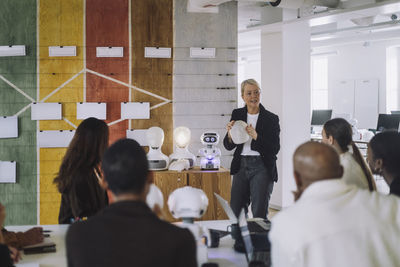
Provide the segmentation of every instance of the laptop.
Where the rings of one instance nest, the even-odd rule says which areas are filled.
[[[261,218],[254,218],[250,219],[247,219],[248,228],[251,233],[264,233],[269,232],[270,228],[270,223],[265,220]],[[227,215],[231,224],[236,224],[238,223],[238,219],[231,208],[228,202],[219,195],[216,193],[214,193],[218,201]]]
[[[245,248],[247,263],[248,261],[248,266],[255,267],[255,266],[260,267],[265,267],[270,266],[270,250],[266,250],[264,247],[254,246],[254,241],[252,237],[254,237],[249,230],[248,226],[248,222],[246,219],[244,210],[243,208],[239,216],[239,225],[241,233]]]

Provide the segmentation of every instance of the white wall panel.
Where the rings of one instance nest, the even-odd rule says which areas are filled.
[[[174,127],[181,126],[186,126],[191,129],[193,145],[196,151],[191,151],[197,155],[198,149],[202,146],[199,139],[203,132],[210,129],[218,130],[223,138],[225,134],[225,127],[229,120],[233,109],[237,107],[237,2],[226,3],[219,6],[219,12],[215,14],[206,14],[186,13],[187,0],[175,0],[175,21],[173,95]],[[190,47],[207,47],[216,48],[215,58],[204,59],[196,58],[190,58]],[[229,169],[231,156],[224,156],[221,165]],[[222,139],[219,146],[223,150]],[[218,88],[230,88],[228,89],[216,89]]]
[[[210,102],[204,101],[202,102],[186,102],[174,103],[174,114],[177,115],[212,115],[231,114],[232,110],[237,106],[236,102],[230,102],[216,101]]]

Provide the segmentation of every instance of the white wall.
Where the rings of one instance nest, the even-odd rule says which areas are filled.
[[[319,53],[335,51],[339,53],[333,56],[329,56],[328,65],[329,107],[332,107],[332,94],[335,89],[334,84],[335,81],[346,80],[369,79],[379,79],[379,113],[386,113],[386,79],[386,49],[392,46],[400,45],[400,40],[396,41],[392,40],[390,41],[371,41],[368,46],[364,46],[364,41],[362,42],[324,47],[317,48],[313,48],[313,53]]]
[[[261,54],[262,78],[262,82],[264,86],[261,97],[261,101],[265,108],[281,117],[283,112],[282,101],[283,93],[282,95],[283,72],[282,61],[283,57],[282,52],[282,33],[275,33],[263,34],[261,37],[261,45],[262,49]],[[274,187],[270,202],[270,206],[274,208],[282,208],[282,179],[281,175],[282,169],[282,162],[281,151],[278,155],[277,165],[278,173],[278,183],[275,184]]]
[[[238,76],[238,107],[242,107],[244,106],[244,102],[241,96],[241,90],[240,86],[242,81],[251,78],[256,80],[260,85],[262,89],[261,78],[261,59],[260,61],[261,56],[261,52],[258,48],[258,50],[253,52],[257,55],[256,56],[248,57],[241,57],[239,52]],[[245,60],[242,59],[245,58]]]
[[[288,206],[293,203],[293,196],[292,192],[295,188],[292,159],[293,153],[300,144],[310,139],[310,55],[310,30],[307,22],[297,22],[283,25],[281,33],[272,33],[263,34],[261,38],[261,65],[263,90],[261,103],[268,109],[278,115],[280,119],[281,135],[281,150],[278,156],[278,171],[279,181],[275,186],[272,198],[270,203],[272,207],[280,208]]]
[[[261,76],[261,34],[260,30],[255,30],[257,31],[246,32],[238,34],[238,88],[238,107],[243,107],[244,103],[241,96],[241,92],[240,85],[243,80],[252,78],[258,82],[262,89]]]

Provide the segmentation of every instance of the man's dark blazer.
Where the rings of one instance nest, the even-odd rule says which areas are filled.
[[[8,245],[0,244],[0,266],[5,267],[10,267],[14,266],[13,262],[10,256],[10,252],[7,246]]]
[[[251,145],[251,149],[260,153],[265,166],[269,173],[271,178],[276,182],[278,178],[276,166],[276,156],[280,149],[280,140],[279,133],[280,135],[279,117],[267,110],[260,104],[260,109],[256,127],[255,129],[258,135],[257,140],[252,140]],[[231,165],[231,174],[233,175],[239,171],[241,159],[240,158],[243,148],[243,144],[237,145],[230,141],[227,133],[224,139],[224,146],[228,151],[236,148]],[[247,106],[233,110],[231,120],[237,121],[240,120],[247,122]]]
[[[91,217],[86,221],[78,222],[71,225],[67,233],[66,240],[68,267],[84,267],[93,266],[100,267],[121,266],[172,267],[197,267],[196,252],[196,246],[194,238],[192,234],[189,230],[178,227],[159,219],[144,202],[138,201],[120,201],[112,204],[96,215]]]
[[[400,178],[395,178],[392,182],[390,186],[390,194],[396,195],[396,196],[400,197]]]

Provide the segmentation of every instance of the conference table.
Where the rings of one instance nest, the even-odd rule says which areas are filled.
[[[20,267],[54,267],[52,266],[62,267],[67,266],[65,242],[65,236],[69,225],[40,225],[45,230],[50,230],[50,237],[46,238],[55,243],[57,251],[53,253],[48,253],[28,255],[22,254],[22,260],[15,266]],[[234,240],[229,235],[220,239],[220,243],[218,248],[208,248],[208,262],[218,263],[219,267],[243,267],[248,265],[246,259],[245,254],[239,253],[233,250]],[[216,221],[198,221],[197,223],[210,229],[222,230],[226,230],[230,220],[218,220]],[[26,226],[7,226],[6,229],[10,231],[25,231],[34,226],[24,225]]]

